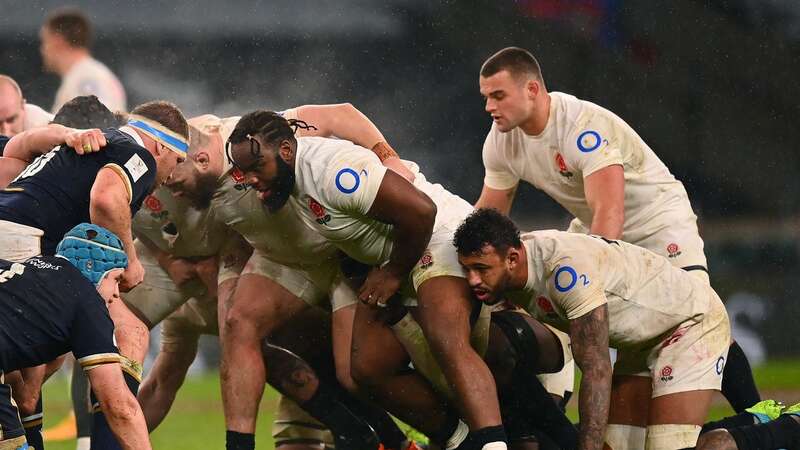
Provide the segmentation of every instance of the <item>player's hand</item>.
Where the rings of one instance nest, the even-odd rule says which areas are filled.
[[[137,259],[129,259],[128,266],[123,273],[122,276],[119,287],[122,292],[128,292],[143,281],[145,271],[140,261]]]
[[[216,256],[209,257],[199,260],[194,263],[197,276],[206,288],[209,297],[216,297],[217,293],[219,266],[219,262]]]
[[[195,263],[183,258],[170,258],[164,268],[175,285],[179,287],[198,277],[198,274]]]
[[[108,144],[105,137],[101,130],[97,129],[91,129],[81,130],[77,129],[68,132],[65,138],[66,145],[74,149],[76,153],[81,155],[98,151]]]
[[[360,289],[358,298],[362,303],[375,306],[385,307],[387,302],[397,291],[401,284],[401,277],[384,267],[372,269]]]

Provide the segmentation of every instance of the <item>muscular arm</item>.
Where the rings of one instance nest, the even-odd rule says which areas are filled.
[[[128,290],[143,280],[143,269],[134,248],[131,227],[130,195],[120,174],[109,168],[103,168],[98,173],[90,193],[90,218],[93,223],[105,227],[117,235],[123,243],[124,249],[129,259],[129,265],[123,277],[123,282]]]
[[[374,302],[383,302],[396,292],[400,282],[411,270],[422,255],[431,237],[437,211],[436,206],[431,199],[399,175],[390,170],[385,175],[373,204],[368,212],[368,216],[379,221],[393,225],[393,247],[388,263],[379,269],[371,272],[362,286],[359,297],[362,301],[370,300],[369,295],[375,294]],[[389,274],[389,278],[382,277]]]
[[[296,108],[297,118],[315,126],[317,130],[298,129],[297,136],[320,136],[324,137],[335,136],[339,138],[348,140],[358,145],[372,150],[380,159],[386,167],[390,168],[408,180],[413,182],[414,174],[403,164],[395,151],[389,146],[381,132],[370,119],[350,103],[327,105],[306,105]]]
[[[608,348],[609,344],[608,335],[608,314],[607,305],[603,305],[583,316],[570,321],[570,336],[572,344],[572,349],[575,360],[582,372],[582,377],[579,393],[579,412],[580,416],[579,449],[584,450],[602,450],[604,441],[604,435],[609,413],[612,370]]]
[[[502,213],[508,215],[510,211],[517,188],[517,186],[506,190],[498,190],[490,188],[484,184],[481,194],[478,200],[475,204],[475,209],[484,208],[492,208],[496,209]]]
[[[146,450],[151,449],[146,422],[138,402],[128,388],[124,380],[121,368],[118,364],[103,364],[86,372],[93,390],[97,396],[104,414],[112,431],[123,449],[129,449]]]
[[[619,165],[614,165],[598,170],[584,179],[584,190],[588,204],[593,214],[590,233],[610,239],[620,239],[623,231],[624,218],[624,190],[625,184],[623,167]]]

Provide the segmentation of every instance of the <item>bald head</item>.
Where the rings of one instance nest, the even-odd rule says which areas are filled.
[[[23,131],[25,115],[24,106],[25,102],[20,88],[14,79],[8,76],[0,74],[0,135],[13,136]]]

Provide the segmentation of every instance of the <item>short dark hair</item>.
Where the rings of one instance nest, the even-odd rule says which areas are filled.
[[[168,129],[182,136],[188,140],[189,136],[188,124],[184,116],[178,107],[169,101],[157,100],[144,103],[131,110],[131,114],[141,116],[159,123]]]
[[[53,11],[47,17],[45,24],[48,30],[61,36],[73,47],[86,48],[90,46],[92,38],[92,30],[91,23],[83,12],[75,8],[62,8]]]
[[[512,76],[517,77],[524,75],[532,76],[543,82],[542,72],[539,64],[535,57],[527,50],[517,47],[507,47],[497,52],[488,58],[483,64],[480,70],[481,77],[489,77],[503,70],[507,70]]]
[[[122,125],[120,118],[112,112],[94,95],[76,97],[64,104],[55,115],[52,122],[58,124],[74,128],[116,128]]]
[[[521,248],[520,232],[511,219],[494,208],[482,208],[473,212],[464,220],[455,233],[453,241],[459,255],[471,255],[480,254],[485,246],[492,245],[501,255],[505,255],[509,248]]]

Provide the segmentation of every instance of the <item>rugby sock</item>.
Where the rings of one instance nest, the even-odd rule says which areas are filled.
[[[405,435],[386,411],[369,402],[363,401],[343,389],[338,390],[339,397],[342,403],[355,414],[362,418],[372,427],[379,437],[381,442],[387,450],[401,450],[402,446],[406,439]]]
[[[727,362],[725,364],[721,391],[733,408],[735,412],[740,413],[749,407],[761,401],[760,395],[756,387],[751,367],[747,358],[738,343],[733,342],[729,349]]]
[[[226,433],[226,450],[255,450],[255,438],[254,434],[246,433],[240,433],[235,431],[227,430]]]
[[[71,383],[71,397],[73,409],[75,413],[78,439],[91,437],[92,414],[89,396],[89,386],[88,379],[83,369],[78,362],[73,364],[73,369]]]
[[[327,387],[325,383],[320,383],[314,395],[307,401],[299,406],[326,426],[333,435],[337,449],[361,449],[366,450],[377,449],[379,445],[378,438],[371,426],[355,414],[340,401],[335,391]]]
[[[506,442],[507,440],[503,425],[498,425],[482,428],[474,431],[470,431],[466,439],[458,448],[458,450],[506,450],[507,446]]]
[[[431,441],[440,447],[447,450],[448,449],[456,448],[466,437],[469,430],[465,423],[460,420],[458,416],[452,414],[447,417],[445,425],[440,429],[428,436]]]
[[[728,431],[736,443],[739,449],[795,449],[800,448],[800,424],[788,415],[783,415],[771,422],[729,429]]]
[[[93,393],[91,394],[92,404],[95,410],[93,418],[90,450],[121,450],[121,447],[115,437]],[[138,392],[140,381],[135,377],[126,371],[122,371],[126,384],[135,397]]]
[[[32,447],[36,450],[44,450],[43,437],[41,432],[43,423],[43,404],[40,391],[40,395],[34,414],[21,419],[25,432],[26,439],[29,447]]]
[[[748,412],[743,412],[733,416],[727,417],[717,421],[714,421],[704,424],[701,430],[701,434],[717,429],[727,429],[756,424],[758,421],[754,415]]]

